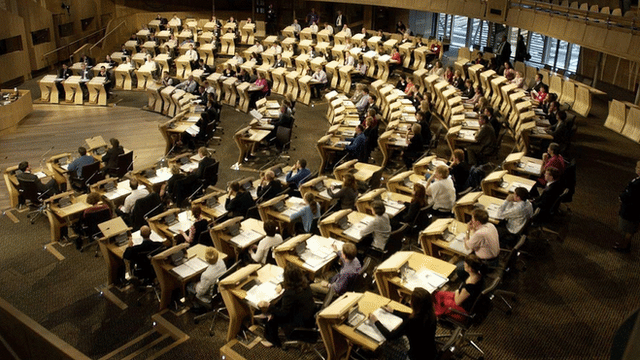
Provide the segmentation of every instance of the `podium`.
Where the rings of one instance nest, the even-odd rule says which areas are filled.
[[[115,70],[115,76],[116,82],[115,86],[119,89],[130,90],[132,89],[132,83],[131,72],[135,69],[129,64],[125,63],[118,66]]]
[[[148,110],[160,113],[162,113],[163,105],[163,101],[160,92],[162,88],[161,86],[154,82],[149,82],[147,85],[148,100],[148,104],[147,106]]]
[[[176,66],[176,75],[178,78],[183,79],[188,78],[188,77],[191,73],[191,65],[190,60],[186,55],[182,55],[177,58],[175,62]]]
[[[107,106],[107,93],[105,88],[106,78],[104,77],[95,77],[88,82],[87,86],[89,93],[89,104]]]
[[[57,75],[46,75],[39,81],[39,85],[41,90],[41,96],[40,100],[43,102],[46,102],[54,104],[59,104],[59,93],[56,85]]]
[[[248,24],[244,25],[241,29],[241,42],[242,44],[253,45],[255,42],[254,31],[255,33],[255,24],[251,23],[253,24]]]
[[[156,70],[154,62],[149,64],[146,64],[142,66],[136,71],[136,75],[138,80],[137,88],[142,90],[146,89],[148,81],[150,83],[154,81],[152,73]]]
[[[311,93],[310,85],[311,77],[312,76],[306,75],[298,79],[299,86],[299,90],[298,101],[306,105],[309,105],[310,101]]]
[[[235,53],[235,34],[233,33],[225,33],[221,38],[221,46],[220,53],[233,56]]]
[[[284,68],[278,68],[276,69],[275,69],[271,72],[273,80],[273,87],[272,92],[273,92],[280,95],[284,95],[286,87],[286,81],[284,75],[285,77],[286,69]]]
[[[74,75],[65,80],[63,84],[65,91],[66,99],[65,99],[67,103],[73,103],[79,105],[83,105],[83,93],[80,87],[80,83],[81,77],[76,75]]]

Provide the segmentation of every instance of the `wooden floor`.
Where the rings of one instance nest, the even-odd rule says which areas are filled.
[[[168,118],[158,114],[128,107],[101,107],[34,104],[34,110],[18,127],[16,131],[0,137],[0,168],[4,169],[26,160],[35,171],[45,165],[44,161],[52,155],[67,152],[77,155],[77,147],[85,145],[83,140],[100,134],[107,141],[112,137],[118,138],[123,146],[134,151],[134,166],[139,167],[148,165],[156,161],[163,155],[164,143],[157,126]],[[8,209],[10,205],[4,183],[0,192],[0,209]]]

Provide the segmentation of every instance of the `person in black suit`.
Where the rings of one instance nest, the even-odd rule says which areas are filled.
[[[275,197],[279,194],[284,190],[281,181],[277,180],[273,171],[268,169],[263,175],[260,184],[257,189],[257,197],[263,201],[269,200]]]
[[[258,305],[265,313],[269,314],[264,333],[266,340],[262,341],[262,345],[266,347],[279,346],[281,345],[280,339],[278,333],[279,328],[283,328],[286,337],[289,337],[294,329],[300,327],[312,327],[314,323],[315,306],[313,298],[313,294],[306,277],[301,269],[292,264],[288,264],[284,272],[284,280],[282,284],[277,287],[283,288],[284,292],[280,300],[273,304],[270,304],[265,301],[261,301]]]
[[[168,23],[168,19],[164,17],[161,16],[161,14],[158,14],[156,18],[160,23],[159,26],[159,30],[161,31],[166,30],[166,26]]]
[[[88,66],[92,66],[95,65],[94,60],[85,54],[80,58],[80,62],[84,63]]]
[[[102,66],[98,75],[96,76],[100,77],[104,77],[105,78],[104,87],[107,94],[107,97],[110,97],[111,83],[111,77],[105,66]]]
[[[214,164],[215,163],[215,159],[213,159],[210,155],[209,150],[204,147],[199,147],[198,152],[199,156],[203,158],[200,160],[199,165],[197,169],[194,173],[195,179],[199,179],[203,178],[205,169],[209,166]]]
[[[637,177],[632,180],[627,186],[624,191],[620,196],[619,224],[619,228],[623,234],[623,239],[615,243],[614,248],[615,250],[623,252],[629,252],[632,238],[633,236],[638,230],[640,223],[640,160],[636,164],[635,170]]]
[[[158,249],[163,244],[160,242],[155,242],[150,239],[151,233],[151,229],[147,225],[140,227],[140,234],[143,240],[139,245],[134,245],[133,240],[130,238],[128,246],[123,255],[123,258],[131,262],[131,268],[134,276],[144,282],[149,282],[155,278],[155,272],[148,257],[149,253]]]
[[[249,208],[253,207],[255,205],[255,201],[253,200],[252,195],[244,190],[237,181],[233,181],[229,186],[228,191],[229,195],[226,200],[225,204],[225,208],[229,213],[229,217],[233,217],[240,216],[245,217]]]
[[[484,116],[485,114],[488,118],[488,121],[494,130],[496,137],[499,135],[502,125],[495,114],[495,112],[493,108],[489,106],[488,106],[483,109]]]
[[[80,86],[82,91],[83,91],[83,96],[86,98],[84,99],[88,98],[88,89],[86,83],[93,78],[93,72],[89,69],[89,65],[85,62],[81,65],[80,77],[81,76]]]
[[[345,25],[348,24],[348,20],[346,16],[344,15],[343,14],[341,10],[338,10],[335,22],[335,25],[336,29],[342,29],[344,24]]]
[[[413,164],[424,152],[424,141],[422,136],[421,125],[417,124],[412,124],[411,131],[407,133],[407,140],[408,144],[407,148],[403,151],[402,158],[405,165],[407,169],[411,169]]]
[[[540,209],[539,219],[543,220],[547,220],[551,217],[554,205],[564,190],[564,186],[560,180],[560,171],[555,168],[551,167],[546,169],[544,176],[547,183],[546,186],[540,195],[533,202],[534,209]]]
[[[500,66],[506,62],[510,61],[511,49],[511,44],[507,41],[507,37],[506,35],[502,37],[502,41],[498,46],[496,54],[497,62]]]
[[[274,127],[270,135],[270,139],[274,138],[276,135],[279,127],[285,127],[290,129],[292,128],[294,119],[289,112],[286,105],[282,104],[279,111],[279,117],[271,122]]]
[[[465,190],[465,185],[469,176],[470,172],[470,166],[465,160],[464,151],[461,149],[454,149],[452,156],[452,160],[449,168],[450,174],[453,179],[456,191],[458,193]]]
[[[493,127],[488,122],[488,117],[482,113],[479,117],[480,128],[476,134],[474,143],[467,148],[469,163],[477,166],[482,164],[483,162],[479,161],[481,156],[490,154],[493,150],[496,144],[496,136]]]
[[[210,74],[215,71],[213,71],[210,66],[205,63],[204,58],[203,60],[202,58],[198,60],[198,65],[197,69],[199,69],[203,70],[205,74]]]
[[[71,69],[69,69],[68,64],[63,62],[62,67],[58,73],[58,78],[61,79],[66,80],[73,75],[73,73]],[[62,82],[57,81],[56,86],[58,90],[60,99],[65,99],[65,91]]]
[[[104,156],[103,154],[102,160],[105,165],[102,170],[105,175],[111,170],[117,168],[118,155],[124,154],[124,150],[122,146],[120,146],[119,141],[114,138],[110,139],[111,148],[107,150]]]
[[[276,60],[272,68],[282,68],[286,66],[285,62],[282,60],[282,56],[281,54],[277,54],[276,56]]]
[[[31,169],[27,161],[24,161],[19,164],[18,169],[21,172],[15,175],[19,182],[21,181],[30,182],[34,182],[36,186],[39,193],[44,194],[41,199],[46,199],[60,192],[57,182],[52,178],[44,185],[39,178],[35,175],[31,173]]]

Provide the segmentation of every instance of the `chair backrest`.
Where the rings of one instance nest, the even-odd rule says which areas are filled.
[[[254,206],[250,207],[247,211],[247,212],[245,216],[246,219],[251,218],[258,220],[262,220],[261,219],[257,204]]]
[[[128,171],[134,170],[132,165],[133,161],[133,151],[129,151],[129,152],[119,155],[117,161],[117,167],[115,171],[114,175],[120,179],[124,177]]]
[[[467,325],[470,326],[477,326],[481,324],[491,311],[493,307],[492,298],[493,300],[493,293],[496,289],[500,283],[502,277],[496,277],[490,285],[483,290],[474,303],[470,311],[470,316]]]
[[[151,260],[152,257],[165,249],[165,247],[160,243],[156,243],[159,245],[153,249],[148,251],[140,252],[131,260],[133,270],[133,274],[141,280],[146,281],[150,281],[156,278],[156,273],[152,265]]]
[[[401,250],[402,248],[404,238],[406,229],[408,228],[408,224],[403,224],[401,227],[391,233],[385,249],[386,251],[385,258]]]
[[[277,127],[275,142],[276,140],[276,147],[281,151],[283,151],[290,146],[292,130],[293,129],[281,126]]]
[[[556,214],[561,203],[563,198],[567,197],[569,193],[569,189],[567,188],[565,188],[563,192],[561,194],[555,201],[550,211],[550,215],[552,215]]]
[[[206,167],[203,172],[203,176],[204,186],[206,187],[211,186],[215,186],[218,180],[219,162],[220,161],[217,161],[212,164]]]
[[[421,208],[416,215],[416,216],[413,220],[412,225],[411,223],[412,228],[420,225],[421,224],[427,224],[428,219],[429,211],[432,207],[432,205],[428,205],[426,206]]]
[[[384,168],[381,168],[381,169],[373,173],[369,181],[368,191],[369,190],[371,190],[379,188],[381,184],[382,175]]]
[[[104,179],[104,176],[100,174],[100,162],[96,161],[91,164],[86,165],[82,167],[82,179],[85,185],[88,186],[93,184],[99,181]]]
[[[101,210],[87,213],[84,217],[82,221],[83,225],[87,227],[86,234],[87,236],[92,237],[96,235],[101,233],[100,228],[99,230],[98,225],[111,219],[112,215],[110,208],[106,208]]]
[[[36,181],[34,180],[30,180],[18,179],[20,187],[19,191],[20,191],[22,197],[27,200],[31,201],[33,203],[38,203],[41,201],[39,197],[40,195],[37,188]]]
[[[576,163],[574,158],[570,163],[565,169],[563,176],[563,181],[568,193],[561,195],[561,202],[565,203],[573,201],[571,200],[575,192],[576,182]]]
[[[134,205],[131,214],[133,231],[137,231],[141,226],[145,225],[146,221],[145,217],[151,217],[161,213],[164,211],[164,206],[162,206],[162,201],[159,195],[155,193],[151,193],[144,197],[137,200]]]
[[[370,270],[372,267],[372,260],[370,257],[366,257],[363,262],[361,269],[357,276],[354,280],[352,285],[352,289],[348,289],[348,291],[362,292],[366,291],[368,287],[367,285],[370,275]]]

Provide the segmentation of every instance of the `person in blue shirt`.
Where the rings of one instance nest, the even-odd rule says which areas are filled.
[[[83,147],[79,147],[78,152],[80,156],[69,164],[67,169],[71,177],[82,178],[82,168],[87,165],[93,164],[96,160],[91,156],[87,154],[87,150]]]
[[[303,229],[305,233],[311,233],[313,220],[319,218],[321,215],[321,208],[320,204],[315,201],[315,196],[309,192],[304,195],[304,200],[307,205],[290,216],[291,222],[299,218],[301,219]],[[302,233],[301,231],[297,231],[298,234]]]
[[[289,172],[286,175],[285,180],[290,186],[294,188],[298,188],[300,184],[307,180],[307,177],[311,174],[310,170],[306,168],[307,163],[305,159],[299,159]]]
[[[356,137],[351,139],[351,143],[345,146],[345,150],[347,150],[350,158],[360,160],[363,156],[365,148],[366,141],[366,137],[364,133],[363,125],[358,125],[356,128]]]

